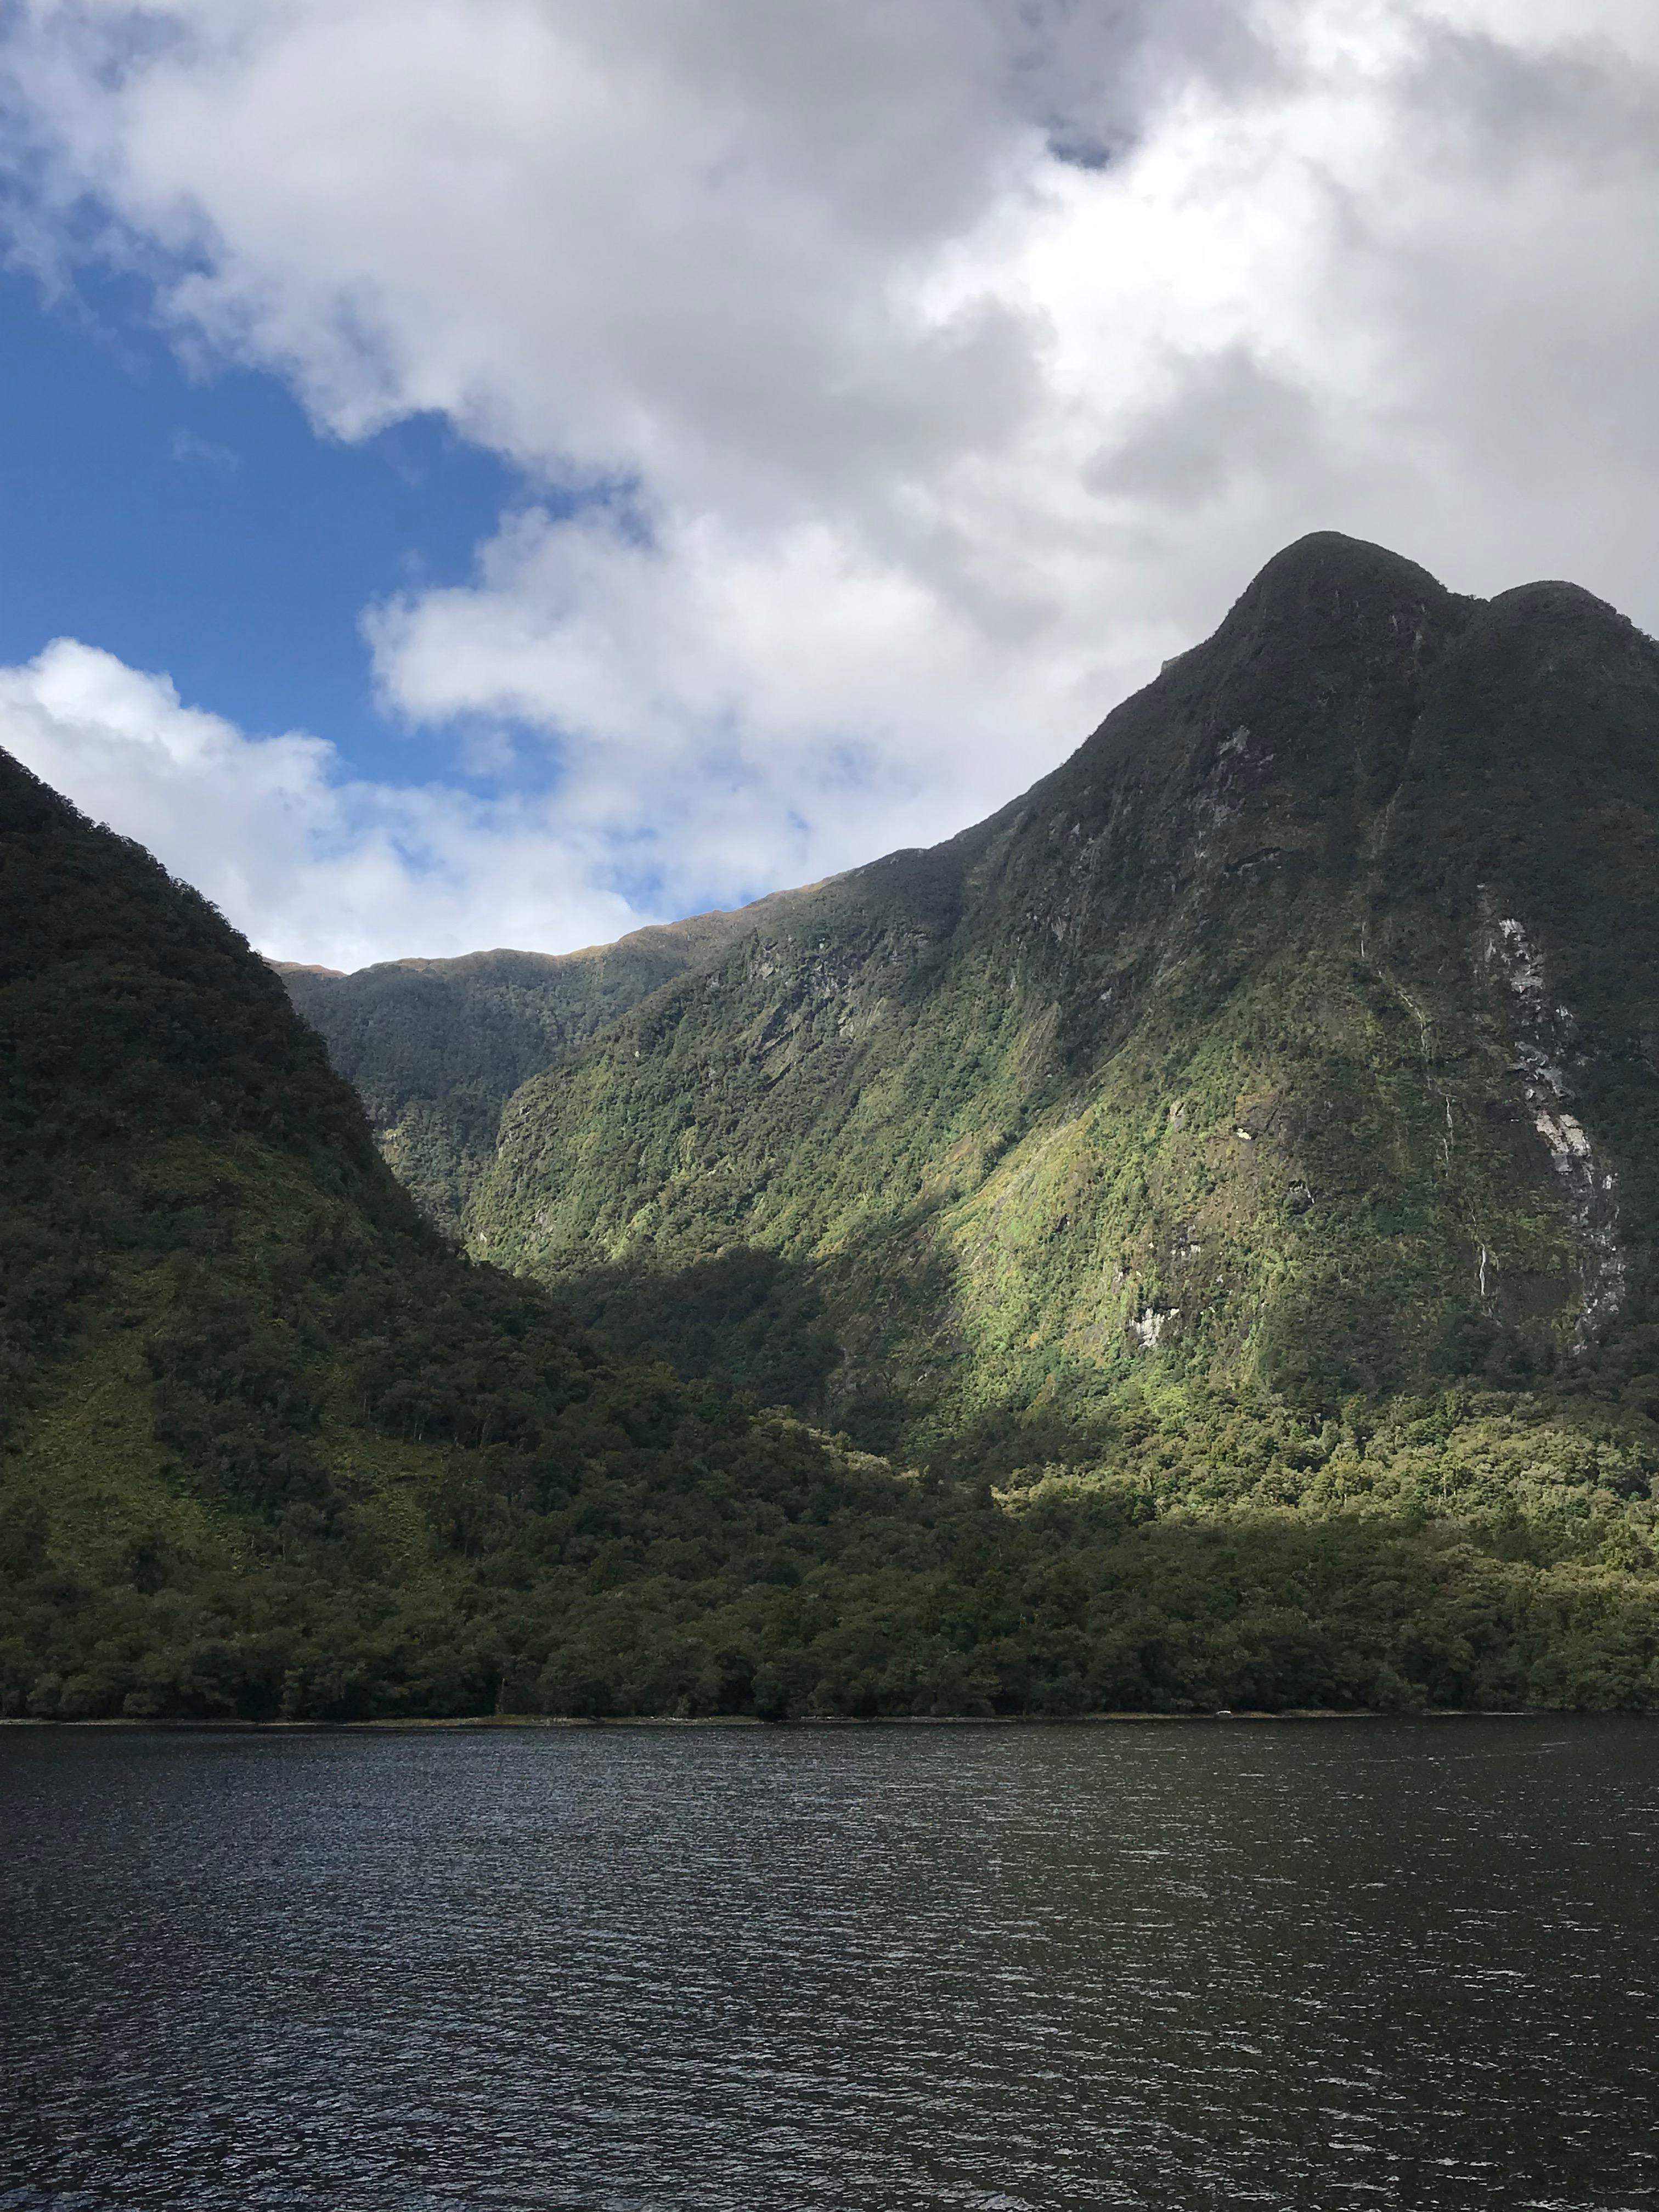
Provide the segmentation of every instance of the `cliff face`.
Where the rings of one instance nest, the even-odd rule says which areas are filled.
[[[1659,1009],[1659,651],[1613,611],[1567,585],[1538,585],[1480,604],[1379,549],[1321,536],[1270,562],[1214,635],[1114,714],[1065,766],[988,823],[933,852],[901,854],[796,898],[523,1086],[468,1214],[477,1249],[566,1286],[605,1329],[786,1392],[873,1443],[927,1451],[1086,1451],[1127,1392],[1190,1382],[1263,1384],[1312,1408],[1470,1379],[1506,1389],[1597,1376],[1641,1401],[1650,1389]]]

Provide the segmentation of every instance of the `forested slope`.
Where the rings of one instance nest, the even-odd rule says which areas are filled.
[[[778,903],[775,898],[740,912],[714,913],[634,933],[616,943],[557,956],[499,949],[449,959],[404,958],[347,974],[274,962],[295,1006],[327,1043],[331,1062],[358,1091],[384,1155],[428,1216],[451,1234],[459,1234],[477,1176],[494,1155],[501,1106],[520,1085],[670,980],[716,952]]]
[[[902,855],[788,904],[517,1095],[483,1234],[585,1298],[609,1339],[596,1344],[534,1283],[459,1259],[392,1180],[358,1106],[267,968],[200,898],[0,757],[0,1711],[28,1716],[1031,1712],[1299,1705],[1659,1705],[1650,1208],[1653,649],[1591,600],[1553,588],[1477,609],[1366,550],[1315,545],[1269,573],[1212,647],[1181,665],[1029,799],[935,854]],[[903,1448],[886,1462],[754,1404],[786,1390]],[[660,1340],[693,1378],[627,1356]]]
[[[504,1699],[537,1709],[750,1707],[756,1696],[755,1605],[814,1566],[834,1576],[866,1552],[938,1559],[918,1489],[793,1425],[602,1358],[533,1287],[461,1261],[420,1218],[377,1155],[360,1106],[268,969],[199,896],[0,756],[0,1711],[58,1717],[488,1711]]]
[[[518,1092],[469,1216],[476,1249],[564,1286],[616,1343],[660,1343],[686,1370],[733,1372],[885,1449],[951,1467],[1106,1462],[1147,1403],[1258,1390],[1313,1419],[1445,1389],[1595,1395],[1644,1418],[1659,1401],[1653,1298],[1659,1125],[1659,651],[1613,611],[1566,585],[1468,601],[1382,550],[1325,536],[1278,556],[1212,638],[1115,713],[1067,764],[989,822],[931,853],[899,854],[800,897]]]

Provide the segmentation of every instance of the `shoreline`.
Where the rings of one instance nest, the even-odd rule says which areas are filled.
[[[1494,1720],[1566,1722],[1613,1717],[1641,1720],[1659,1717],[1651,1712],[1590,1713],[1559,1709],[1423,1708],[1414,1711],[1297,1708],[1276,1711],[1245,1710],[1189,1712],[1107,1711],[1076,1714],[836,1716],[811,1714],[775,1723],[744,1715],[586,1717],[521,1715],[396,1717],[346,1721],[111,1717],[64,1721],[30,1717],[0,1717],[0,1729],[263,1734],[328,1734],[488,1730],[727,1729],[794,1731],[817,1729],[1073,1728],[1094,1726]]]

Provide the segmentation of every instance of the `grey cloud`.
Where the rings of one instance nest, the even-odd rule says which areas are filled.
[[[1565,48],[1530,52],[1491,34],[1427,23],[1404,88],[1419,129],[1434,138],[1442,158],[1455,169],[1478,169],[1499,177],[1540,160],[1589,174],[1628,164],[1659,165],[1659,76],[1602,41],[1588,37]]]
[[[1021,0],[1008,9],[1010,75],[1016,105],[1041,125],[1055,158],[1085,169],[1103,168],[1126,158],[1142,140],[1172,97],[1197,82],[1235,98],[1284,80],[1284,61],[1251,7],[1232,0],[1121,0],[1105,6],[1094,0]]]
[[[833,207],[836,231],[873,240],[884,253],[930,242],[975,219],[1005,151],[1006,125],[1000,103],[1000,40],[994,12],[956,0],[838,0],[834,7],[778,7],[774,0],[647,0],[631,13],[629,58],[665,88],[669,106],[725,143],[713,174],[736,193],[761,188],[782,218]],[[619,59],[615,17],[605,11],[559,3],[554,13],[603,62]]]
[[[1115,443],[1098,454],[1085,471],[1086,488],[1101,497],[1150,501],[1188,509],[1214,497],[1240,472],[1272,473],[1306,460],[1319,433],[1317,413],[1306,392],[1267,369],[1242,345],[1216,355],[1176,363],[1171,396],[1130,420]]]

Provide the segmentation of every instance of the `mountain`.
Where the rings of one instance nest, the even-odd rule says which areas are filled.
[[[197,894],[0,757],[0,1712],[29,1718],[678,1713],[793,1717],[1322,1706],[1659,1706],[1658,1384],[1651,1332],[1655,648],[1591,599],[1554,586],[1477,606],[1375,550],[1324,539],[1276,562],[1215,638],[1113,718],[1073,762],[981,830],[775,903],[517,1090],[468,1217],[485,1261],[463,1259],[392,1177],[356,1101],[269,969]],[[826,1436],[778,1400],[857,1431]]]
[[[316,966],[273,962],[297,1010],[325,1040],[333,1066],[358,1089],[384,1155],[428,1216],[451,1234],[459,1234],[473,1185],[495,1150],[501,1106],[520,1085],[670,980],[720,950],[780,902],[776,897],[738,912],[711,914],[635,933],[613,944],[556,957],[502,949],[452,959],[402,959],[347,974]]]
[[[682,1366],[755,1381],[878,1449],[959,1467],[1098,1460],[1158,1395],[1256,1388],[1312,1417],[1449,1386],[1611,1393],[1645,1417],[1659,1407],[1654,1270],[1659,1198],[1659,650],[1615,611],[1569,585],[1540,583],[1480,603],[1382,550],[1328,534],[1302,541],[1269,563],[1213,635],[1115,712],[1065,765],[987,822],[932,851],[899,853],[781,905],[516,1092],[467,1216],[475,1250],[562,1287],[613,1343],[656,1342]]]
[[[235,1715],[253,1718],[525,1711],[747,1710],[787,1698],[773,1653],[827,1709],[860,1695],[872,1559],[888,1569],[884,1617],[914,1613],[923,1569],[949,1576],[955,1523],[919,1486],[799,1427],[680,1386],[663,1369],[609,1361],[532,1286],[463,1261],[422,1218],[377,1154],[362,1108],[269,969],[202,898],[0,754],[0,1714],[44,1718]],[[989,1501],[963,1499],[957,1518],[983,1524]],[[963,1662],[943,1650],[932,1668],[936,1686]],[[825,1589],[790,1605],[784,1597],[816,1574]]]

